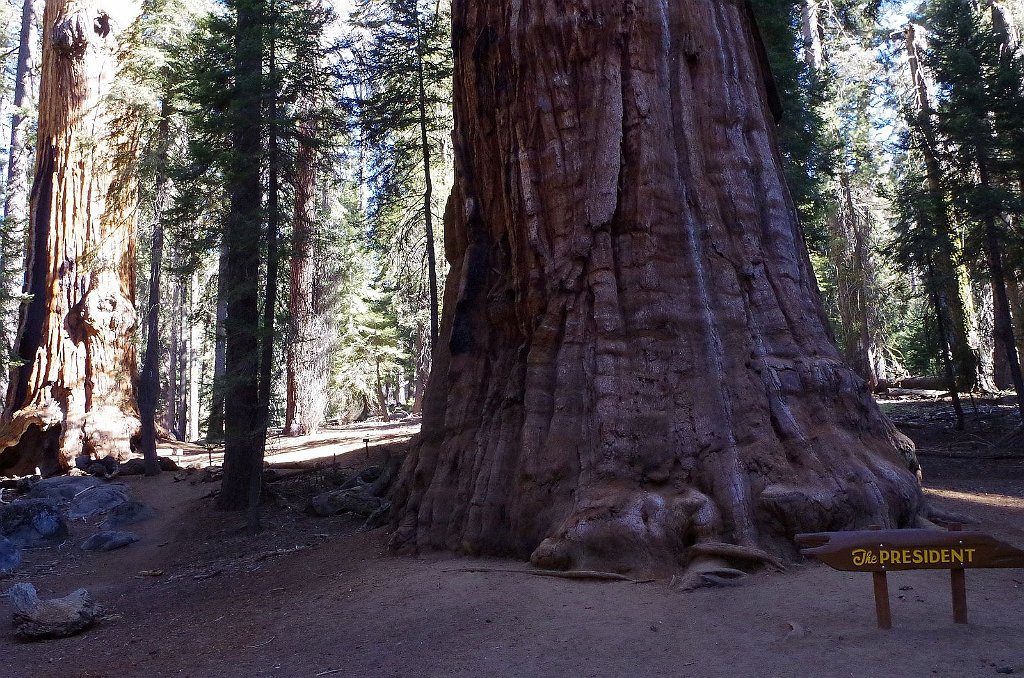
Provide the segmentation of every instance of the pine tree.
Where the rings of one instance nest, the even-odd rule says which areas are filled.
[[[424,269],[430,316],[429,342],[432,347],[437,341],[439,309],[434,220],[437,207],[437,169],[444,154],[444,137],[450,128],[450,86],[451,72],[447,17],[442,4],[417,0],[360,0],[350,20],[357,31],[351,39],[351,76],[355,92],[353,107],[361,141],[369,151],[369,183],[371,187],[370,221],[374,239],[382,248],[406,251],[406,265],[417,263],[408,259],[408,251],[425,253]],[[423,234],[423,245],[409,247],[418,241],[417,230]]]
[[[1020,95],[1023,70],[1015,50],[1006,48],[992,25],[991,16],[981,4],[968,0],[934,0],[926,15],[926,23],[933,36],[925,59],[936,78],[939,89],[939,104],[936,111],[938,133],[944,141],[945,159],[951,170],[947,176],[954,207],[970,230],[968,238],[973,252],[983,255],[993,290],[995,335],[1001,342],[1017,395],[1018,407],[1024,417],[1024,385],[1015,340],[1004,271],[1003,242],[1006,238],[1003,215],[1020,213],[1021,194],[1013,166],[1014,147],[1011,139],[999,136],[996,131],[1024,105],[1024,96]]]
[[[23,0],[20,22],[10,24],[19,26],[12,97],[13,111],[10,124],[11,133],[3,198],[3,212],[0,216],[0,412],[4,410],[8,380],[8,369],[18,325],[17,302],[21,288],[21,264],[29,205],[29,165],[31,158],[31,150],[28,137],[36,91],[38,70],[36,50],[37,29],[36,24],[41,7],[40,0]]]

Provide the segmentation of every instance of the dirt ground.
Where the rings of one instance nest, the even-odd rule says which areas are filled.
[[[110,618],[78,637],[30,645],[0,630],[0,678],[167,676],[699,676],[992,676],[1024,672],[1024,570],[971,570],[967,576],[970,625],[952,624],[948,574],[941,572],[896,573],[889,577],[895,629],[883,632],[875,627],[870,576],[835,572],[819,564],[793,564],[786,573],[754,573],[739,587],[676,593],[664,581],[644,584],[565,580],[508,572],[470,572],[466,569],[525,570],[523,562],[435,555],[419,559],[386,556],[384,531],[360,532],[361,519],[350,516],[314,518],[286,508],[268,507],[263,514],[264,529],[254,537],[244,529],[244,516],[214,513],[208,496],[217,484],[177,482],[167,472],[157,479],[126,478],[133,494],[159,509],[158,517],[139,526],[142,541],[111,553],[82,553],[72,538],[62,547],[31,551],[17,573],[0,576],[0,592],[19,581],[33,582],[44,596],[61,596],[84,585],[109,612]],[[964,434],[951,429],[948,402],[916,399],[887,401],[883,406],[921,446],[927,493],[938,506],[977,519],[979,528],[1024,547],[1024,451],[993,447],[1015,422],[995,405],[999,427],[976,420]],[[333,466],[359,468],[367,462],[364,437],[394,445],[414,427],[365,427],[325,433],[315,440],[275,441],[277,453],[324,457],[325,473]],[[9,619],[10,603],[0,598],[0,618]],[[369,457],[378,459],[382,448],[370,447]],[[78,524],[75,531],[87,535],[92,528]]]

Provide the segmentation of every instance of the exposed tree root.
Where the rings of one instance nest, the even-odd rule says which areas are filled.
[[[683,575],[673,576],[669,586],[674,590],[689,592],[699,588],[710,587],[737,586],[748,574],[744,572],[728,566],[725,561],[718,558],[701,556],[690,563]]]
[[[636,584],[653,582],[657,580],[652,578],[642,579],[636,579],[623,575],[611,572],[580,570],[561,571],[553,570],[530,570],[503,568],[476,568],[468,567],[442,570],[446,572],[481,573],[509,573],[556,578],[586,580],[611,581],[622,581]]]
[[[923,516],[919,516],[915,524],[915,527],[921,529],[940,530],[941,532],[944,528]]]
[[[967,515],[939,508],[929,503],[926,512],[927,519],[933,523],[937,523],[941,527],[957,524],[974,525],[980,522],[976,519]]]
[[[705,542],[693,545],[689,548],[689,552],[698,556],[718,556],[725,559],[754,561],[770,565],[782,573],[787,570],[779,559],[759,549],[721,542]]]

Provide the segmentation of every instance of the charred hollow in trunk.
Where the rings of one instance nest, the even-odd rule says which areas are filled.
[[[880,414],[863,382],[842,364],[833,344],[781,168],[768,101],[770,77],[747,3],[714,1],[604,3],[601,10],[579,1],[457,2],[453,4],[457,178],[446,216],[446,253],[450,264],[439,344],[425,402],[422,438],[406,461],[394,494],[394,548],[516,554],[544,567],[646,572],[671,572],[726,543],[748,547],[737,552],[793,554],[792,535],[800,531],[914,524],[922,505],[912,444]]]

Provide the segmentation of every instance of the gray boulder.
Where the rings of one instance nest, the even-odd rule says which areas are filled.
[[[68,509],[68,517],[73,520],[86,518],[110,511],[116,507],[129,501],[129,497],[125,486],[115,485],[99,485],[77,494],[72,501]]]
[[[42,499],[58,503],[71,502],[79,493],[101,484],[97,479],[85,476],[59,476],[41,480],[33,484],[28,493],[28,497],[34,499]]]
[[[22,549],[21,544],[12,540],[0,536],[0,573],[10,571],[15,569],[20,565],[22,558]]]
[[[107,514],[107,518],[99,525],[103,529],[111,529],[125,525],[138,523],[150,519],[156,515],[156,510],[150,506],[134,500],[130,500],[113,507]]]
[[[120,464],[120,475],[125,476],[140,475],[144,475],[145,471],[145,461],[141,458],[132,458]]]
[[[145,461],[141,458],[132,458],[120,464],[120,475],[145,475]],[[174,460],[167,457],[159,456],[158,463],[161,471],[168,472],[180,470],[179,466]]]
[[[384,498],[369,496],[357,490],[337,490],[316,495],[311,501],[309,511],[313,514],[319,516],[331,516],[341,513],[349,512],[368,516],[390,507],[390,503]]]
[[[24,640],[40,640],[67,637],[81,632],[93,625],[102,614],[102,609],[93,602],[88,592],[84,589],[76,590],[64,598],[47,600],[41,600],[34,586],[25,583],[15,585],[10,589],[9,597],[14,609],[12,619],[16,635]]]
[[[64,540],[68,533],[67,525],[60,511],[47,500],[39,499],[22,499],[0,508],[0,537],[4,537],[28,547],[53,545]]]
[[[80,544],[81,549],[87,551],[110,551],[127,546],[140,540],[136,534],[130,532],[114,531],[103,531],[89,537]]]

